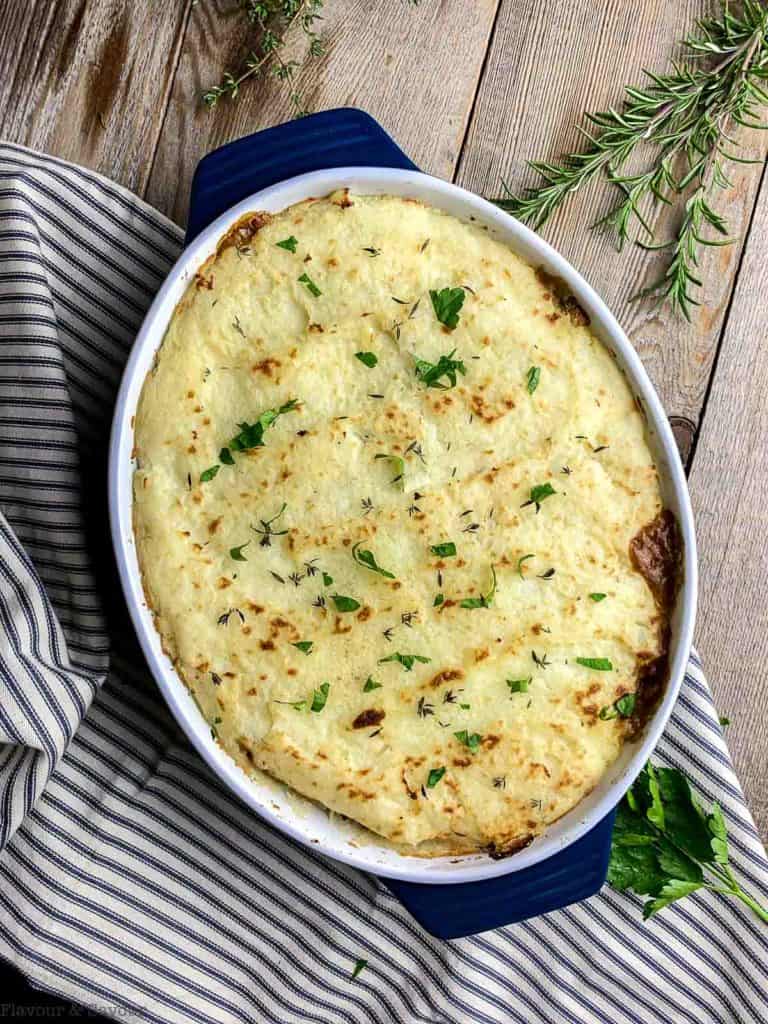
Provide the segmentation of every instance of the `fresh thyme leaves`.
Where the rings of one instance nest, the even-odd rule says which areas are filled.
[[[404,483],[405,461],[401,456],[393,455],[385,453],[379,453],[374,456],[375,460],[387,459],[391,462],[396,475],[392,478],[391,483],[400,485],[400,490],[404,490]]]
[[[530,498],[519,507],[523,508],[531,505],[535,505],[535,510],[537,514],[540,509],[542,500],[557,493],[548,481],[547,483],[535,486],[530,489]]]
[[[602,720],[610,720],[618,717],[625,718],[630,718],[634,711],[636,702],[636,696],[633,692],[623,695],[611,704],[605,706],[600,709],[598,717]]]
[[[742,889],[729,863],[727,826],[720,808],[715,802],[707,813],[698,803],[685,776],[676,768],[654,767],[649,761],[619,806],[614,827],[608,872],[608,883],[620,890],[632,890],[637,894],[652,897],[644,904],[643,917],[647,919],[673,902],[699,889],[705,889],[740,900],[763,921],[768,923],[768,910]]]
[[[221,467],[217,464],[207,469],[200,474],[200,482],[204,483],[208,482],[214,478],[219,471]]]
[[[261,535],[260,546],[265,547],[271,547],[271,537],[285,535],[289,533],[288,529],[274,530],[271,525],[282,516],[288,505],[284,502],[278,512],[270,520],[259,520],[260,526],[250,528],[255,532]]]
[[[335,594],[331,596],[337,611],[344,613],[353,612],[360,608],[360,603],[351,597]]]
[[[366,681],[363,687],[363,692],[370,692],[378,688],[382,688],[382,684],[373,679],[373,677],[369,676]]]
[[[450,541],[430,546],[430,552],[437,557],[442,558],[455,556],[457,552],[456,546],[454,542]]]
[[[403,654],[395,651],[392,655],[379,659],[378,663],[381,664],[389,662],[395,662],[400,664],[404,670],[410,672],[413,668],[415,663],[429,663],[431,659],[424,656],[413,654]]]
[[[434,705],[431,703],[426,701],[426,697],[421,696],[417,704],[417,716],[420,718],[426,718],[434,715]]]
[[[313,646],[313,641],[301,641],[290,644],[306,655],[308,655],[311,653]]]
[[[355,353],[355,357],[366,366],[369,368],[374,368],[378,362],[378,358],[375,353],[368,351],[362,351]]]
[[[235,465],[231,452],[241,452],[264,445],[264,433],[281,415],[294,410],[298,407],[298,399],[292,399],[277,409],[270,409],[261,414],[254,423],[243,422],[238,424],[240,431],[227,445],[220,450],[219,457],[220,463],[229,466]],[[222,467],[218,464],[204,471],[200,477],[200,482],[207,482],[213,479]]]
[[[249,540],[243,544],[230,549],[229,554],[232,559],[236,561],[247,561],[247,558],[243,554],[244,549],[247,547],[250,542]]]
[[[541,371],[540,367],[531,366],[527,372],[526,377],[526,386],[528,393],[532,395],[536,390],[540,381]]]
[[[315,297],[321,296],[322,292],[305,271],[303,274],[298,277],[298,281],[306,286],[309,292]]]
[[[532,676],[528,676],[527,678],[515,679],[510,679],[506,680],[506,685],[509,687],[510,695],[518,693],[527,693],[532,680]]]
[[[482,736],[476,733],[469,734],[467,730],[461,730],[453,734],[456,739],[470,750],[471,753],[476,753],[479,748],[482,741]]]
[[[294,254],[297,252],[298,240],[292,235],[287,238],[275,243],[277,246]]]
[[[551,663],[548,661],[546,653],[542,656],[537,655],[536,651],[532,649],[532,659],[538,668],[545,669],[550,666]]]
[[[497,578],[493,564],[490,569],[491,573],[491,584],[487,593],[482,595],[478,598],[466,598],[460,601],[460,607],[466,609],[490,608],[496,593],[497,583]]]
[[[329,682],[323,682],[318,689],[313,690],[313,695],[310,710],[317,713],[321,712],[325,707],[327,702],[330,686]]]
[[[434,788],[441,780],[444,776],[447,769],[444,767],[430,769],[426,784],[428,788]]]
[[[363,247],[362,251],[366,253],[369,257],[374,258],[381,255],[382,250],[372,246],[368,247]]]
[[[360,958],[356,960],[353,970],[352,975],[353,979],[357,977],[368,965],[368,960]]]
[[[581,666],[597,671],[612,671],[613,667],[612,662],[606,658],[578,657],[574,660]]]
[[[378,565],[374,556],[370,550],[360,550],[361,541],[353,545],[351,552],[353,559],[360,565],[373,571],[389,579],[396,579],[395,575]]]
[[[522,556],[518,559],[517,568],[517,572],[521,579],[525,579],[522,569],[524,562],[536,556],[531,553]]]
[[[239,319],[239,317],[235,316],[232,325],[235,330],[241,337],[245,338],[246,336]]]
[[[589,593],[589,597],[593,602],[598,603],[602,602],[607,596],[605,593],[595,592]]]
[[[464,287],[446,288],[439,290],[429,290],[430,297],[437,320],[450,329],[454,329],[459,323],[459,313],[464,303],[466,295]]]
[[[466,375],[466,368],[463,361],[452,359],[456,351],[455,349],[447,355],[441,355],[436,365],[425,360],[415,359],[415,369],[417,378],[428,387],[445,390],[455,387],[457,383],[457,374]],[[440,382],[442,377],[448,377],[449,384],[445,384]]]
[[[558,163],[534,162],[530,165],[541,175],[542,183],[517,197],[504,185],[507,195],[497,203],[520,219],[538,229],[573,192],[600,175],[619,190],[618,202],[600,222],[615,231],[620,249],[635,225],[651,242],[637,241],[642,247],[668,250],[669,258],[662,275],[640,294],[668,302],[689,320],[692,306],[699,304],[691,291],[702,284],[696,270],[702,246],[729,244],[727,223],[712,205],[713,193],[732,187],[725,172],[728,161],[745,162],[732,151],[738,144],[732,139],[733,127],[762,128],[760,107],[768,104],[766,85],[768,78],[768,9],[753,0],[736,5],[725,1],[719,15],[699,20],[696,31],[683,39],[685,61],[673,64],[667,74],[648,74],[649,82],[645,87],[628,86],[623,106],[587,116],[594,130],[585,133],[587,145]],[[648,210],[658,203],[683,205],[682,217],[671,242],[653,244],[654,231],[648,220]],[[648,144],[656,151],[644,168],[633,174],[624,169],[631,156]]]

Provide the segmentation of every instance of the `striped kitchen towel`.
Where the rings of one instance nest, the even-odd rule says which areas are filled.
[[[639,899],[609,889],[575,907],[471,938],[442,943],[428,936],[377,880],[315,855],[269,827],[224,790],[180,735],[144,666],[124,610],[107,534],[106,446],[114,398],[122,368],[144,312],[182,245],[182,232],[138,199],[94,174],[11,145],[0,146],[0,842],[0,953],[38,987],[136,1023],[253,1022],[260,1024],[593,1024],[754,1024],[768,1021],[768,929],[740,905],[711,893],[695,894],[643,924]],[[721,802],[730,831],[734,871],[759,900],[768,898],[768,863],[732,768],[705,680],[695,656],[656,759],[683,769],[706,800]],[[350,975],[358,958],[369,965],[355,980]]]

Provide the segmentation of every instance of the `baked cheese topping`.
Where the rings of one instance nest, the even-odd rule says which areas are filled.
[[[146,594],[164,645],[223,747],[246,772],[261,770],[412,853],[516,850],[570,809],[595,786],[638,725],[638,684],[664,657],[665,617],[629,547],[662,510],[657,474],[646,439],[644,421],[626,381],[575,302],[481,227],[414,201],[341,193],[241,221],[198,275],[175,312],[142,394],[136,418],[135,529]]]

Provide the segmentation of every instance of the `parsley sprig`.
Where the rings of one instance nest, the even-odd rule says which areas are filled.
[[[361,542],[357,542],[351,549],[353,559],[360,565],[388,579],[396,579],[395,575],[387,570],[383,569],[376,561],[375,557],[370,550],[361,549]]]
[[[425,360],[416,359],[415,366],[416,376],[426,387],[447,390],[456,386],[457,382],[457,374],[466,375],[466,368],[463,361],[452,359],[456,351],[455,349],[447,355],[441,355],[436,365]],[[441,383],[442,377],[447,377],[449,384]]]
[[[705,889],[738,899],[768,924],[768,910],[742,889],[730,866],[726,824],[720,807],[715,802],[707,814],[694,797],[688,779],[676,768],[654,767],[649,761],[619,806],[614,827],[607,881],[615,888],[653,897],[644,904],[643,915],[645,920],[670,904],[698,890]]]
[[[264,435],[268,428],[273,425],[280,416],[295,410],[299,404],[297,399],[292,399],[276,409],[269,409],[262,413],[254,423],[243,422],[239,423],[239,433],[220,450],[219,457],[219,463],[202,472],[200,476],[200,482],[207,482],[214,478],[219,471],[221,464],[230,466],[234,465],[233,451],[238,453],[265,445]]]
[[[465,290],[461,287],[451,288],[447,287],[440,290],[430,290],[430,297],[435,314],[439,322],[450,329],[454,329],[459,323],[459,313],[465,301]]]

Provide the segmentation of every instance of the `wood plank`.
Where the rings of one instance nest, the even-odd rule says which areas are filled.
[[[719,710],[732,719],[726,736],[742,784],[764,841],[768,840],[768,730],[765,726],[765,665],[768,658],[768,542],[768,402],[765,395],[768,378],[768,348],[765,343],[765,297],[768,292],[768,178],[764,178],[697,445],[690,481],[701,561],[701,588],[697,640]]]
[[[19,5],[18,0],[0,0],[0,120],[5,138],[93,168],[139,193],[143,192],[175,69],[177,56],[192,0],[160,4],[150,0],[99,0],[33,0]]]
[[[701,14],[712,6],[705,0],[685,0],[672,4],[648,0],[633,5],[619,0],[599,4],[586,0],[503,0],[457,179],[459,183],[490,198],[499,194],[502,177],[516,189],[537,179],[525,166],[526,158],[551,159],[579,144],[578,128],[584,111],[602,109],[621,100],[623,83],[642,81],[641,68],[664,70],[673,54],[673,41],[682,38]],[[684,457],[688,456],[704,399],[742,247],[738,245],[707,251],[701,264],[708,304],[696,313],[691,325],[669,313],[630,301],[631,295],[657,275],[660,258],[631,245],[618,257],[612,239],[587,228],[610,208],[613,190],[600,184],[574,196],[541,232],[589,279],[618,317],[641,356],[673,422]],[[727,216],[733,235],[742,235],[753,208],[762,167],[733,165],[733,188],[716,203]],[[765,133],[745,133],[744,156],[763,159],[766,149]],[[670,237],[674,222],[664,208],[656,217],[661,238]]]
[[[471,18],[462,4],[425,2],[414,8],[399,0],[333,0],[324,11],[323,31],[329,53],[298,80],[311,111],[340,106],[359,106],[374,115],[423,169],[450,179],[453,174],[479,77],[498,0],[475,0]],[[243,90],[236,105],[224,100],[214,112],[200,107],[199,93],[218,81],[224,68],[236,66],[243,34],[237,19],[225,17],[226,2],[214,0],[193,10],[147,193],[148,201],[181,223],[185,222],[192,174],[200,157],[227,141],[289,119],[293,113],[285,88],[275,81],[259,82]]]

